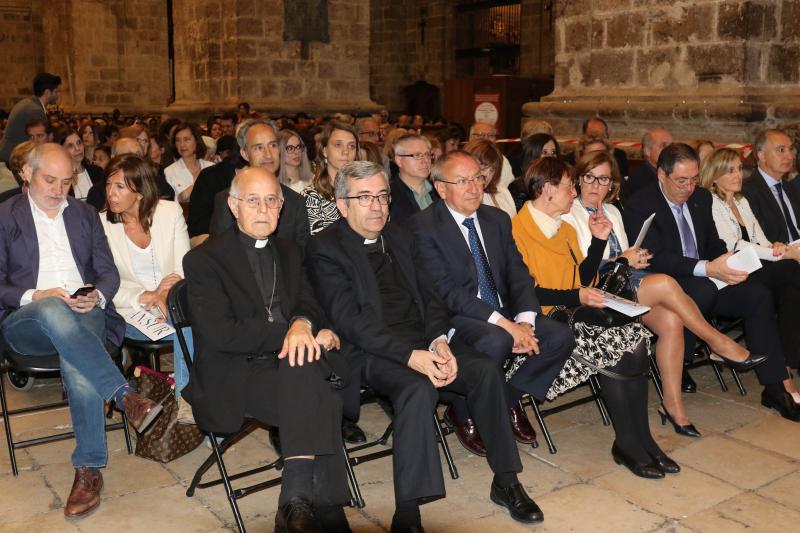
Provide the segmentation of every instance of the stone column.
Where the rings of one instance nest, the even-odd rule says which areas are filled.
[[[715,141],[750,141],[755,130],[766,125],[786,127],[800,120],[800,0],[739,1],[735,0],[555,0],[555,91],[540,102],[526,104],[523,109],[525,116],[550,120],[559,134],[578,134],[583,119],[597,113],[608,121],[614,137],[639,138],[644,131],[657,125],[670,129],[680,139],[710,138]]]
[[[241,101],[248,101],[254,108],[275,112],[354,110],[374,110],[378,107],[369,98],[369,0],[328,0],[329,42],[309,42],[307,59],[302,58],[300,41],[284,41],[283,0],[174,0],[175,63],[176,67],[176,102],[166,110],[171,113],[200,114],[210,111],[231,111]]]

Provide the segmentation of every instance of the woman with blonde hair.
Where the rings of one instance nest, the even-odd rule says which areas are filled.
[[[603,137],[587,134],[583,134],[578,141],[575,152],[575,161],[577,162],[587,154],[594,152],[606,152],[613,155],[613,147],[609,141]]]
[[[748,280],[765,286],[771,290],[777,313],[779,335],[788,366],[797,369],[800,365],[800,329],[797,325],[800,315],[800,247],[768,241],[747,200],[741,193],[743,178],[741,157],[737,151],[727,148],[721,148],[714,151],[701,165],[700,174],[701,185],[712,193],[712,213],[717,232],[729,251],[752,246],[762,263],[762,268],[750,274]],[[784,381],[784,388],[800,406],[800,394],[794,387],[791,377]]]
[[[285,129],[280,131],[279,135],[280,157],[280,165],[278,177],[281,183],[288,186],[293,190],[300,193],[311,184],[313,174],[306,150],[305,144],[300,136],[295,130]]]

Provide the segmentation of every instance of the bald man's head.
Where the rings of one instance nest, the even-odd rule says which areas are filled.
[[[144,157],[142,147],[138,141],[134,138],[125,137],[117,140],[113,145],[111,151],[112,157],[125,154],[134,154],[140,157]]]
[[[232,181],[228,200],[228,204],[236,220],[240,231],[257,240],[265,239],[275,231],[283,203],[283,197],[279,181],[274,173],[263,167],[251,167],[240,170]]]

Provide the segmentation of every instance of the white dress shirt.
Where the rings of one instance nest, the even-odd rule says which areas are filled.
[[[85,201],[92,186],[92,182],[86,169],[85,169],[77,175],[76,186],[75,184],[74,190],[75,198],[80,200]]]
[[[63,216],[64,210],[69,206],[65,198],[57,215],[52,219],[34,203],[32,198],[28,196],[38,242],[39,260],[39,267],[35,288],[25,291],[20,300],[20,307],[32,302],[33,294],[38,290],[45,290],[53,288],[61,288],[70,293],[85,285],[73,256]],[[105,301],[101,293],[100,300],[102,307]]]
[[[781,201],[775,188],[775,185],[782,183],[781,180],[772,177],[759,167],[758,171],[762,177],[776,201],[779,208],[778,211],[784,219],[787,225],[787,233],[791,234],[788,230],[788,224],[793,224],[796,229],[800,232],[800,226],[798,226],[793,207],[787,195],[784,190],[783,199],[788,209],[789,215],[791,220],[786,222],[784,213],[781,207]]]
[[[468,218],[473,219],[480,243],[489,262],[489,257],[486,253],[486,248],[477,213],[473,213],[469,218],[457,212],[452,209],[445,203],[448,210],[453,217],[462,234],[469,250],[469,231],[467,227],[462,224]],[[515,322],[526,322],[535,328],[535,320],[537,313],[533,311],[525,311],[518,314],[514,319]],[[496,325],[499,320],[504,317],[497,311],[493,311],[488,320],[489,323]],[[498,291],[498,301],[501,307],[504,306]],[[480,299],[480,289],[476,296]]]
[[[194,184],[195,179],[191,172],[186,165],[182,157],[172,164],[165,168],[165,178],[169,185],[174,189],[176,201],[182,192]],[[206,168],[215,164],[204,159],[199,160],[201,171]]]

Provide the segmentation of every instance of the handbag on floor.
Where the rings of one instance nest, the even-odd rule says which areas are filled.
[[[177,419],[178,411],[178,404],[172,387],[173,383],[172,379],[147,367],[137,366],[134,372],[137,389],[141,395],[162,404],[163,412],[144,433],[138,435],[135,451],[137,456],[164,463],[169,462],[190,452],[199,446],[203,440],[204,436],[196,426],[179,423]]]

